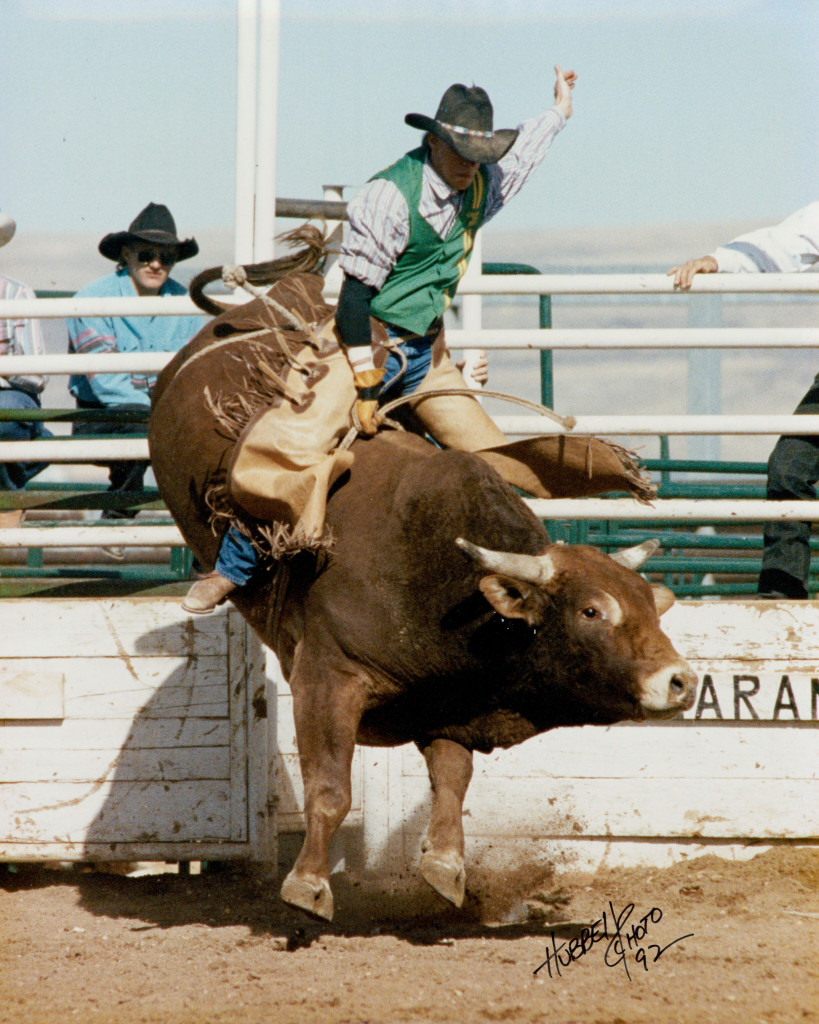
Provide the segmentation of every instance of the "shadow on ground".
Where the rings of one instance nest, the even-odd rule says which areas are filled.
[[[192,925],[216,928],[245,927],[253,935],[284,939],[289,949],[305,947],[327,935],[351,937],[391,935],[413,945],[426,946],[467,938],[519,939],[526,936],[543,936],[551,931],[563,938],[575,937],[587,923],[559,920],[570,897],[555,896],[553,912],[530,918],[525,905],[518,900],[506,914],[506,920],[487,921],[482,900],[468,892],[464,907],[457,909],[431,891],[390,892],[337,875],[332,880],[337,909],[333,923],[318,920],[283,904],[278,894],[279,882],[232,870],[186,876],[174,873],[134,876],[124,876],[75,867],[56,870],[37,865],[18,865],[13,871],[0,869],[0,887],[12,893],[66,885],[77,890],[81,907],[98,917],[133,920],[132,932]]]

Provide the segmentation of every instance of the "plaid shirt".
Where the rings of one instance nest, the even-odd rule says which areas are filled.
[[[45,351],[39,319],[0,319],[0,355],[43,355]],[[35,292],[25,284],[0,275],[0,299],[36,299]],[[38,375],[28,374],[10,378],[0,377],[0,388],[12,388],[10,380],[20,387],[37,395],[44,389],[46,378]]]
[[[409,215],[405,199],[393,182],[380,179],[368,182],[348,204],[349,231],[342,246],[339,264],[346,273],[380,290],[409,241]],[[567,123],[555,106],[519,126],[519,135],[511,149],[499,162],[487,166],[489,177],[485,223],[516,195],[545,156],[556,136]],[[451,188],[441,179],[427,158],[424,168],[419,212],[442,239],[448,235],[460,210],[464,194]]]

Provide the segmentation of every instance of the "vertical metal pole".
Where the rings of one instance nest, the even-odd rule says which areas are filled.
[[[270,261],[274,256],[276,173],[278,90],[279,38],[280,6],[279,0],[260,0],[260,19],[258,69],[258,111],[256,131],[256,174],[255,187],[256,197],[254,223],[253,256],[254,262]]]
[[[338,263],[339,256],[338,251],[343,239],[344,220],[327,220],[326,225],[326,231],[329,245],[333,251],[327,258],[324,269],[325,285],[325,294],[335,292],[337,295],[343,282],[343,274]],[[343,201],[344,185],[323,185],[323,200],[337,202]]]
[[[463,329],[478,331],[482,329],[482,297],[478,295],[464,295],[461,301],[461,325]],[[482,248],[481,231],[477,230],[475,236],[471,260],[463,279],[464,285],[480,277],[482,270],[481,250]],[[474,390],[480,390],[481,385],[472,378],[472,371],[477,360],[480,349],[474,348],[464,350],[465,365],[463,371],[464,378],[468,386]]]
[[[687,412],[692,415],[715,415],[721,412],[721,352],[716,349],[693,349],[688,351],[688,389]],[[722,326],[722,296],[718,293],[696,294],[689,296],[689,326],[703,328],[718,328]],[[721,438],[717,436],[692,436],[687,439],[687,454],[690,459],[719,461],[721,452]]]
[[[553,355],[552,350],[540,350],[541,402],[543,406],[553,409],[554,397],[553,374]],[[540,315],[539,324],[540,328],[552,329],[551,296],[547,295],[539,295]]]
[[[237,97],[236,130],[234,258],[236,263],[253,263],[254,209],[255,177],[257,33],[257,0],[237,0]]]

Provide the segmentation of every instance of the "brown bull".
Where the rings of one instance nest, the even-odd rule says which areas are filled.
[[[281,891],[285,901],[329,920],[334,912],[328,872],[328,842],[351,806],[350,768],[355,744],[388,745],[416,742],[427,762],[434,798],[421,864],[424,878],[457,906],[464,897],[464,844],[461,811],[472,769],[472,752],[510,746],[553,727],[670,717],[692,705],[697,678],[660,629],[658,616],[674,599],[667,589],[650,587],[634,570],[587,546],[550,545],[543,527],[513,490],[480,455],[441,450],[410,434],[388,434],[354,444],[352,464],[330,491],[325,515],[333,546],[319,554],[303,552],[274,564],[254,583],[234,593],[232,600],[254,629],[277,654],[291,687],[305,796],[306,834],[302,850]],[[233,443],[209,414],[201,382],[240,387],[228,354],[221,366],[203,359],[187,374],[177,374],[180,365],[205,351],[207,342],[179,356],[158,382],[149,434],[153,464],[159,487],[190,547],[205,566],[214,563],[218,541],[210,525],[214,490],[223,493]]]

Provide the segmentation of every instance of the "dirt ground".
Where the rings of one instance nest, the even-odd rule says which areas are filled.
[[[320,924],[282,906],[276,883],[233,873],[122,875],[27,866],[11,871],[0,864],[0,1020],[5,1024],[56,1024],[69,1021],[127,1024],[302,1024],[437,1022],[555,1022],[561,1024],[722,1024],[793,1024],[819,1020],[819,850],[779,847],[738,863],[710,855],[662,870],[635,869],[512,880],[473,879],[466,906],[457,912],[429,890],[399,896],[337,874],[333,880],[337,911],[333,925]]]

